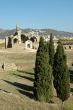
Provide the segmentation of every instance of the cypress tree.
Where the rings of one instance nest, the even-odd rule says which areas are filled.
[[[52,96],[52,71],[50,65],[48,64],[49,60],[48,53],[48,49],[46,45],[45,46],[44,41],[42,37],[40,38],[39,47],[37,51],[35,65],[35,71],[34,78],[35,76],[34,85],[34,95],[35,99],[40,101],[49,102]]]
[[[53,72],[54,78],[54,86],[56,90],[57,94],[57,98],[58,96],[62,101],[63,102],[68,99],[68,98],[70,94],[70,76],[67,65],[66,58],[64,51],[63,46],[60,40],[59,40],[56,52],[54,58],[54,68]]]
[[[51,32],[50,36],[49,45],[49,63],[53,68],[54,58],[54,52],[55,54],[54,46],[53,37]]]

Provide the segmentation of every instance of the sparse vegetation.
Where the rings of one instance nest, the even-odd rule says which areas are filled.
[[[34,73],[35,61],[35,57],[36,53],[32,52],[25,52],[24,50],[24,53],[19,52],[15,53],[17,52],[12,53],[10,50],[6,50],[10,52],[9,53],[7,52],[0,52],[0,61],[1,63],[5,61],[6,62],[13,62],[17,65],[18,69],[17,71],[13,72],[9,71],[9,72],[2,71],[2,73],[0,70],[0,110],[45,110],[43,109],[48,110],[60,110],[61,101],[58,99],[57,98],[55,94],[54,95],[53,99],[53,103],[51,104],[35,101],[33,97],[33,89]],[[70,50],[65,50],[65,52],[67,56],[67,62],[70,69],[71,67],[71,81],[70,85],[71,89],[71,94],[73,94],[73,77],[72,72],[73,74],[73,68],[71,64],[72,64],[71,62],[73,58],[73,50],[69,51]],[[68,98],[67,102],[64,102],[64,109],[67,110],[71,110],[69,109],[73,110],[73,95],[71,95],[69,99]],[[6,92],[2,92],[1,89],[5,91],[8,91]],[[9,92],[11,93],[6,93]]]
[[[0,45],[0,49],[3,48],[5,48],[5,43],[1,43]]]
[[[64,106],[64,110],[73,110],[73,104],[68,104],[67,102]]]

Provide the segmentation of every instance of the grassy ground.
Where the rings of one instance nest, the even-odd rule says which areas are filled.
[[[5,43],[1,43],[0,45],[0,49],[5,47]]]
[[[43,102],[41,103],[34,100],[33,93],[33,89],[34,73],[35,56],[35,53],[33,52],[16,53],[6,53],[0,52],[0,62],[8,62],[15,63],[17,65],[18,69],[17,71],[10,71],[6,72],[4,71],[0,72],[0,110],[45,110],[43,109],[48,110],[59,110],[61,103],[61,102],[58,98],[57,99],[55,95],[53,98],[53,102],[54,102],[53,104],[43,103]],[[71,96],[65,103],[65,109],[68,110],[73,110],[73,96]],[[68,57],[68,62],[69,60],[69,53],[70,55],[72,54],[73,56],[73,51],[70,52],[72,53],[66,52],[66,53]],[[73,94],[73,80],[72,78],[71,85],[71,91]]]

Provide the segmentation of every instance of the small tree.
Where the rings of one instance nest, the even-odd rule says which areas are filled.
[[[49,63],[53,68],[54,58],[55,50],[54,49],[54,45],[52,33],[50,35],[50,39],[49,43],[48,47],[49,45]]]
[[[62,101],[63,102],[68,99],[68,98],[70,94],[70,75],[68,69],[66,60],[66,56],[65,56],[63,47],[61,41],[59,40],[56,52],[54,58],[54,68],[53,72],[54,76],[54,84],[57,94],[57,95]]]
[[[34,93],[35,99],[40,101],[49,102],[52,96],[52,73],[50,65],[47,63],[49,62],[48,51],[47,47],[44,43],[44,41],[42,37],[41,36],[39,46],[36,56],[35,69],[35,73],[34,77],[35,75],[34,86]]]

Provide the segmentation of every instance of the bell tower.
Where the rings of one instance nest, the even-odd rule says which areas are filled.
[[[18,25],[16,23],[16,30],[18,39],[18,43],[21,44],[21,31]]]

